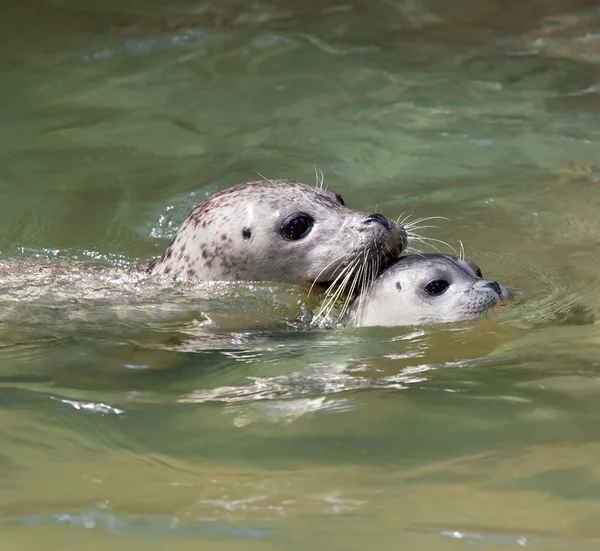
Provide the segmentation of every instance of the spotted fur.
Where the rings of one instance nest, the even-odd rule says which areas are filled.
[[[268,281],[306,285],[331,281],[347,266],[358,259],[374,267],[370,272],[376,272],[398,256],[406,246],[406,233],[401,225],[385,220],[385,224],[371,214],[347,209],[338,193],[292,180],[262,180],[241,184],[215,193],[195,208],[181,225],[162,257],[151,262],[148,269],[152,275],[164,275],[196,281],[229,281],[233,280]],[[311,231],[301,239],[291,241],[282,235],[281,229],[286,220],[296,213],[303,213],[313,220]]]

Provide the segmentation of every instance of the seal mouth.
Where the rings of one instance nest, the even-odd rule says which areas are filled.
[[[334,283],[334,281],[324,281],[320,282],[316,281],[317,282],[310,282],[309,281],[308,286],[315,290],[319,291],[324,292],[328,291]]]
[[[324,325],[338,303],[340,307],[336,315],[341,319],[358,295],[370,288],[378,276],[392,264],[396,262],[404,250],[408,247],[409,237],[405,227],[397,222],[389,221],[381,215],[374,214],[365,219],[367,223],[376,223],[376,230],[368,240],[350,254],[340,259],[339,264],[328,273],[324,275],[324,280],[315,279],[311,284],[310,289],[326,295],[325,301],[314,317],[312,325]]]

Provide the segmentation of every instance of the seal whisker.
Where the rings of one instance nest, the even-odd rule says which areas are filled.
[[[407,231],[406,233],[407,241],[409,245],[408,249],[412,247],[409,246],[414,242],[422,242],[424,237],[420,235],[411,231]]]
[[[368,271],[367,276],[364,281],[364,287],[363,292],[367,290],[371,287],[373,283],[376,279],[379,273],[381,268],[379,259],[376,259],[374,263],[370,263],[368,267]]]
[[[411,218],[416,215],[412,214],[409,214],[405,216],[404,215],[405,211],[397,218],[396,223],[404,225],[408,224],[410,219]],[[402,216],[403,216],[405,217],[403,219]]]
[[[366,252],[363,256],[363,260],[362,269],[365,273],[366,277],[363,277],[361,283],[361,288],[360,293],[363,293],[367,286],[367,282],[371,280],[372,276],[372,269],[373,269],[372,265],[368,265],[368,258]]]
[[[368,264],[367,259],[368,261],[366,254],[365,254],[361,268],[364,273],[365,271],[365,276],[361,280],[360,290],[358,294],[358,298],[359,297],[363,296],[367,287],[367,280],[371,280],[371,271],[373,267],[372,264]],[[360,304],[358,306],[360,309]],[[354,304],[356,304],[356,300],[355,302]]]
[[[409,222],[404,220],[404,224],[408,226],[409,227],[413,227],[418,224],[432,220],[436,220],[436,219],[448,221],[450,220],[446,217],[440,216],[434,216],[430,217],[425,217],[413,220]]]
[[[413,241],[416,241],[417,243],[421,243],[432,248],[440,254],[441,254],[441,251],[434,245],[430,243],[424,238],[413,238]],[[411,250],[419,252],[423,252],[417,249],[411,248]]]
[[[424,217],[416,219],[410,223],[418,223],[430,220],[433,220],[438,219],[447,221],[451,220],[447,217],[443,216],[427,216],[429,217]]]
[[[349,282],[355,280],[354,275],[354,270],[359,263],[355,262],[351,269],[346,275],[340,285],[340,287],[336,293],[332,298],[328,309],[325,317],[329,318],[332,311],[339,298],[340,298],[345,290],[348,286]],[[343,309],[340,313],[340,318],[343,317]],[[350,293],[352,292],[350,289]]]
[[[428,238],[425,237],[420,234],[411,232],[407,232],[407,237],[410,242],[415,241],[422,241]]]
[[[415,230],[430,229],[430,228],[437,229],[441,229],[439,228],[441,227],[432,225],[418,226],[408,225],[410,226],[405,226],[405,230],[408,231],[414,232]]]
[[[373,281],[375,280],[376,276],[375,274],[379,272],[378,265],[376,270],[374,270],[374,266],[371,264],[366,266],[368,271],[367,277],[363,278],[361,286],[360,296],[358,297],[364,296],[367,291],[367,289],[371,287]],[[361,315],[360,313],[364,307],[359,297],[359,303],[358,305],[359,311],[359,315]],[[365,254],[365,264],[367,259]]]
[[[431,238],[428,238],[419,234],[415,234],[409,233],[408,235],[410,246],[407,248],[414,251],[417,251],[413,245],[413,243],[421,243],[424,245],[430,245],[429,240]]]
[[[423,241],[433,246],[432,244],[427,242],[434,242],[439,243],[447,247],[455,254],[457,254],[457,252],[455,248],[448,243],[442,240],[436,238],[428,237],[422,237]]]
[[[351,262],[348,266],[346,266],[334,281],[330,287],[331,288],[335,287],[335,288],[332,295],[328,297],[311,323],[312,324],[318,323],[319,326],[323,326],[340,296],[344,291],[353,272],[356,266],[360,261],[360,257]],[[342,277],[342,281],[336,288],[335,286],[337,282]],[[322,317],[323,315],[323,319],[319,319]]]
[[[354,275],[349,291],[346,295],[346,298],[340,310],[340,315],[339,313],[338,319],[342,319],[346,312],[351,301],[353,297],[353,294],[357,284],[361,277],[364,269],[364,261],[358,268],[358,269]]]
[[[425,258],[427,253],[423,253],[423,252],[417,249],[412,248],[408,248],[407,251],[412,253],[416,256],[420,257]]]
[[[330,312],[338,298],[341,292],[343,292],[343,285],[340,285],[334,292],[331,296],[327,298],[311,322],[311,325],[318,325],[319,327],[323,327],[327,321]]]
[[[273,182],[273,181],[269,179],[260,173],[258,171],[256,174],[264,180],[272,184]]]
[[[379,273],[374,271],[374,265],[365,258],[359,269],[359,271],[357,275],[356,282],[360,281],[360,290],[357,290],[357,294],[359,295],[369,286],[371,281],[373,277],[373,273]],[[344,310],[344,314],[347,312],[350,305],[350,301],[347,301],[346,307]],[[356,294],[352,298],[356,299]]]
[[[318,189],[323,189],[324,177],[324,176],[323,172],[319,169],[317,167],[313,166],[313,168],[315,171],[316,182],[315,187]]]
[[[448,243],[442,240],[435,238],[409,233],[408,234],[409,240],[412,244],[412,242],[422,243],[425,245],[431,246],[433,248],[439,253],[441,254],[439,250],[432,243],[439,243],[445,246],[452,251],[453,251],[456,256],[458,254],[455,248]]]
[[[375,280],[380,268],[378,260],[375,264],[371,264],[368,268],[368,272],[367,276],[364,281],[364,290],[369,289]]]
[[[367,286],[369,286],[379,272],[379,261],[377,258],[375,264],[368,262],[369,258],[367,252],[365,251],[362,264],[358,267],[352,285],[341,310],[339,318],[343,318],[348,309],[350,302],[353,297],[358,282],[360,281],[361,287],[360,293],[362,293]]]
[[[338,263],[338,266],[333,270],[333,274],[350,256],[346,256],[341,259],[335,259],[327,264],[317,275],[313,281],[309,289],[308,293],[307,298],[309,297],[315,285],[317,284],[318,280],[324,272],[330,268],[333,264]],[[332,283],[331,285],[335,284],[335,283],[339,277],[339,275]]]
[[[335,300],[332,301],[332,307],[334,302],[338,299],[340,295],[346,288],[349,280],[354,275],[354,271],[360,262],[360,258],[356,258],[352,263],[347,266],[343,273],[345,274],[340,284],[338,289],[335,291],[340,291],[335,295]]]
[[[353,264],[357,259],[354,260],[354,261],[344,267],[331,283],[329,286],[329,289],[334,289],[340,279],[344,277],[344,274],[348,271],[352,269]]]

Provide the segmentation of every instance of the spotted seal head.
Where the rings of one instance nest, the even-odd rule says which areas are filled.
[[[352,307],[351,318],[356,326],[389,326],[452,322],[471,319],[512,298],[512,293],[498,282],[485,280],[479,268],[472,263],[452,255],[433,254],[403,256],[380,274],[366,293],[360,295]]]
[[[387,220],[383,215],[352,210],[346,207],[340,195],[332,191],[291,180],[250,181],[215,193],[194,209],[180,227],[162,257],[151,262],[148,269],[152,275],[164,274],[193,281],[269,281],[310,286],[317,284],[353,285],[357,289],[400,255],[407,243],[407,235],[402,225]]]

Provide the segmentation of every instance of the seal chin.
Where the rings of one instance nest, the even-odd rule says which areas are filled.
[[[373,282],[376,276],[397,260],[408,244],[408,238],[405,228],[401,225],[386,218],[380,214],[369,214],[357,223],[361,226],[359,232],[360,239],[353,242],[350,251],[343,254],[338,261],[329,262],[325,269],[321,270],[315,279],[309,282],[310,288],[331,291],[338,290],[342,293],[349,291],[350,295],[367,289]],[[326,256],[323,260],[330,260]]]
[[[311,289],[313,289],[317,291],[324,292],[328,291],[334,285],[334,281],[317,281],[313,282],[306,282],[305,286]]]

